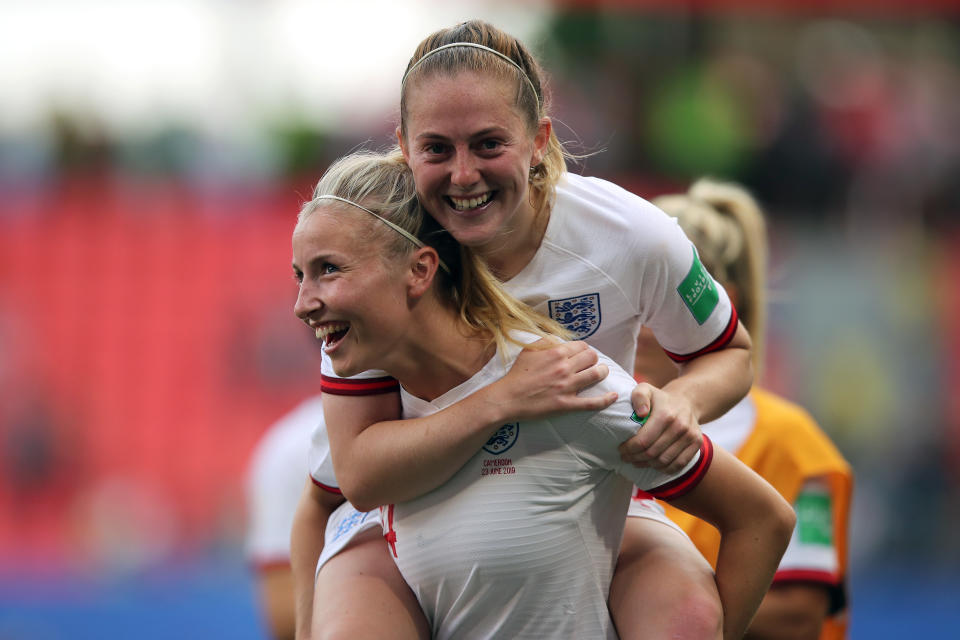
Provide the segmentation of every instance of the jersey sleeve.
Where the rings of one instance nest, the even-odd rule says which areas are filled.
[[[328,356],[323,352],[321,360],[321,391],[326,394],[337,395],[375,395],[400,391],[399,383],[385,372],[377,370],[369,370],[348,378],[341,377],[336,374]]]
[[[311,479],[314,484],[327,491],[337,494],[342,494],[334,473],[328,437],[325,422],[322,415],[319,423],[314,429],[311,435],[308,456],[308,466]]]
[[[658,341],[673,360],[682,362],[726,346],[734,336],[738,325],[737,314],[726,292],[704,267],[695,248],[674,219],[656,209],[656,215],[646,215],[644,246],[636,250],[643,252],[641,280],[633,284],[639,288],[640,311],[643,324],[652,329]]]
[[[789,543],[774,578],[774,583],[804,582],[821,584],[830,590],[833,612],[842,608],[845,597],[840,570],[839,553],[833,528],[833,509],[832,498],[827,484],[815,478],[805,482],[794,502],[797,521]]]
[[[596,439],[591,446],[592,454],[598,457],[599,464],[616,472],[630,480],[637,487],[655,497],[669,501],[678,498],[693,489],[703,478],[712,461],[713,444],[705,435],[700,449],[692,461],[678,472],[668,474],[652,468],[639,468],[620,459],[618,445],[634,436],[642,426],[643,420],[635,415],[630,400],[630,395],[634,385],[633,379],[607,357],[601,355],[601,360],[606,361],[610,369],[609,377],[596,386],[606,386],[619,392],[619,399],[608,408],[592,414],[588,421],[593,428],[590,440]]]

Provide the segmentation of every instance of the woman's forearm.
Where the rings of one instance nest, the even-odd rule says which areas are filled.
[[[830,600],[830,591],[828,585],[804,582],[775,585],[767,592],[745,636],[746,640],[817,640],[820,636],[823,625],[829,614]]]
[[[472,457],[503,423],[503,405],[497,402],[495,390],[488,387],[441,411],[422,418],[382,421],[366,426],[345,427],[344,423],[355,419],[339,408],[364,399],[324,399],[324,404],[341,416],[332,419],[329,412],[327,422],[337,479],[344,496],[359,510],[364,511],[376,508],[381,505],[414,499],[443,484]]]
[[[732,340],[725,348],[697,357],[681,366],[680,375],[663,386],[663,391],[680,395],[688,399],[696,414],[700,424],[711,421],[721,416],[740,401],[748,392],[753,382],[754,375],[751,358],[751,343],[748,332],[740,325]]]
[[[717,561],[716,576],[717,586],[724,611],[724,625],[723,636],[725,640],[742,638],[769,588],[792,530],[791,514],[774,514],[763,526],[732,532],[723,532]]]
[[[797,518],[790,504],[767,482],[728,452],[716,445],[713,449],[712,463],[700,483],[689,493],[674,501],[674,505],[708,522],[717,528],[721,537],[715,573],[716,583],[723,609],[725,639],[742,638],[770,585],[788,543]]]
[[[547,349],[528,348],[521,353],[506,376],[441,411],[422,418],[398,420],[399,410],[394,397],[349,397],[324,395],[324,409],[336,477],[345,497],[361,510],[369,510],[384,504],[406,501],[423,495],[448,481],[505,423],[565,411],[596,411],[616,401],[617,393],[609,392],[599,396],[578,393],[608,375],[607,365],[599,364],[597,354],[584,343],[564,343]]]

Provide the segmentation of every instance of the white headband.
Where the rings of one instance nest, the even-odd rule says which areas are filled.
[[[348,199],[333,195],[324,194],[314,197],[314,201],[323,199],[330,200],[335,200],[350,205],[366,212],[378,219],[401,235],[408,239],[416,246],[421,248],[425,246],[423,242],[412,234],[402,228],[394,223],[371,210],[358,204]],[[449,276],[451,274],[450,270],[441,258],[438,255],[439,265]]]
[[[455,42],[438,47],[426,53],[409,68],[404,75],[401,82],[401,86],[404,86],[408,76],[419,66],[426,60],[435,54],[446,49],[466,47],[479,49],[493,54],[507,62],[517,69],[533,92],[538,104],[540,103],[540,97],[537,91],[528,75],[518,63],[508,56],[492,48],[479,44],[467,42]]]

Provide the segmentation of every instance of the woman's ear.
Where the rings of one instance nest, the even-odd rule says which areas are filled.
[[[410,267],[408,277],[408,295],[414,298],[418,298],[428,291],[434,280],[439,263],[439,257],[437,252],[433,247],[425,246],[416,250],[410,257]]]
[[[398,125],[395,130],[395,134],[404,159],[409,163],[409,154],[408,150],[406,146],[401,127]]]
[[[537,132],[534,138],[533,153],[531,166],[538,166],[542,161],[546,154],[552,128],[552,120],[548,117],[544,117],[540,119]]]

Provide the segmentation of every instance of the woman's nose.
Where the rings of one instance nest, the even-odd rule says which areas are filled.
[[[294,307],[294,312],[297,317],[305,322],[308,319],[309,315],[318,309],[322,306],[318,297],[312,288],[303,283],[301,283],[296,301]]]
[[[457,153],[454,162],[451,178],[451,182],[455,185],[463,187],[470,186],[478,182],[480,178],[476,160],[470,153]]]

